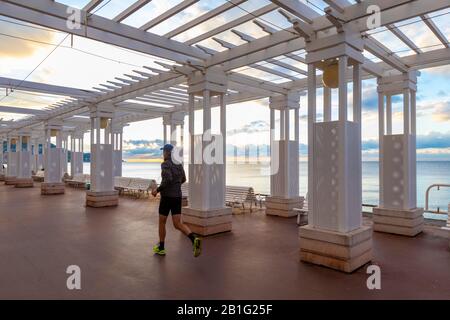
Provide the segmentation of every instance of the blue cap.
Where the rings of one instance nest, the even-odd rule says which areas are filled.
[[[172,144],[165,144],[167,145],[163,145],[165,146],[159,150],[161,150],[165,151],[172,152],[172,151],[174,147]]]

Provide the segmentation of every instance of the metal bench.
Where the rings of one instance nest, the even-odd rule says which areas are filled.
[[[71,179],[69,179],[65,181],[67,185],[72,187],[79,188],[85,188],[86,184],[89,183],[90,183],[90,175],[88,174],[77,174]]]
[[[42,170],[40,170],[36,172],[36,174],[32,176],[33,180],[37,182],[43,182],[44,180],[44,171]]]
[[[226,186],[225,201],[227,206],[238,209],[246,210],[245,203],[249,204],[249,209],[251,213],[253,206],[253,204],[256,200],[256,196],[252,187],[230,186]]]
[[[123,189],[123,193],[128,193],[134,196],[139,197],[146,194],[148,196],[151,190],[156,189],[157,185],[156,181],[152,179],[132,178],[131,177],[130,183]]]
[[[114,177],[114,189],[120,192],[119,193],[119,194],[123,194],[123,193],[130,184],[132,179],[133,178],[122,177],[116,176],[118,177]]]

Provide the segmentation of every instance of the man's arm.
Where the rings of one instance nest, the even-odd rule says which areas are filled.
[[[162,175],[162,180],[160,185],[157,189],[157,192],[159,192],[172,182],[173,178],[170,166],[171,165],[166,162],[165,162],[161,164]]]

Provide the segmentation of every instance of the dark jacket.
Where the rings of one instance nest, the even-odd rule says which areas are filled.
[[[161,172],[162,179],[161,183],[157,190],[164,197],[182,197],[181,185],[186,182],[186,177],[184,169],[182,164],[174,164],[171,159],[167,159],[161,165],[162,174]]]

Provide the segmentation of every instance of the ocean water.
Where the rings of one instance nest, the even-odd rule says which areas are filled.
[[[230,160],[227,165],[227,184],[239,186],[252,186],[256,193],[270,194],[270,167],[268,163],[252,163],[248,164],[242,163],[235,164]],[[425,203],[425,192],[429,185],[439,183],[446,184],[450,184],[450,162],[438,161],[430,161],[428,162],[417,162],[417,201],[419,207],[424,207]],[[378,162],[363,162],[362,168],[363,184],[363,203],[367,204],[378,205]],[[160,181],[160,163],[133,163],[125,162],[123,165],[123,176],[149,178]],[[450,188],[443,188],[439,191],[433,189],[430,194],[430,209],[436,209],[438,207],[446,211],[450,202]],[[300,188],[300,194],[305,195],[307,191],[307,162],[300,162],[300,174],[299,178]],[[85,163],[85,172],[89,172],[89,163]]]

